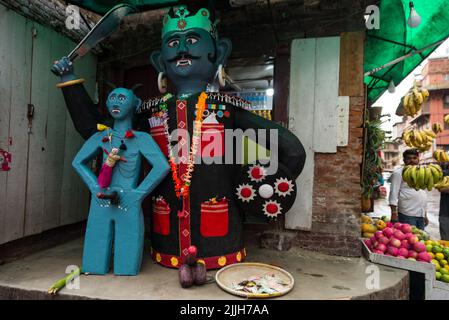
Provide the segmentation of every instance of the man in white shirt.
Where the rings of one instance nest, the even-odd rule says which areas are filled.
[[[414,188],[410,188],[407,183],[403,181],[402,176],[403,166],[394,171],[390,179],[391,183],[390,188],[389,202],[391,210],[391,221],[398,221],[402,223],[407,223],[423,230],[428,223],[426,210],[427,202],[427,193],[423,190],[416,191]],[[419,165],[419,152],[415,149],[408,149],[403,154],[403,160],[405,165]]]

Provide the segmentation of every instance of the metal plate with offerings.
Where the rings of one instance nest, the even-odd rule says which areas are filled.
[[[284,295],[291,291],[294,285],[294,279],[291,274],[281,268],[266,264],[260,263],[241,263],[228,266],[218,271],[215,276],[216,282],[221,289],[231,294],[247,298],[270,298]]]

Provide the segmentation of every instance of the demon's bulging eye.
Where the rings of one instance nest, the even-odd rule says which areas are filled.
[[[174,39],[176,40],[172,40],[168,42],[168,46],[171,48],[178,47],[180,42],[178,39]]]
[[[116,99],[116,95],[114,94],[110,96],[109,99],[111,101],[115,101]]]
[[[120,102],[124,102],[126,99],[127,98],[123,95],[119,95],[118,99]]]
[[[194,37],[188,37],[186,40],[187,44],[194,44],[198,42],[198,39]]]

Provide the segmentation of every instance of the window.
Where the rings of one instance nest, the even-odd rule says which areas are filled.
[[[448,152],[449,150],[449,145],[437,145],[437,148],[440,149],[445,150],[443,151]]]
[[[449,109],[449,94],[445,94],[443,97],[443,108],[448,109]]]
[[[447,81],[449,80],[449,74],[445,74],[444,76],[444,80]]]

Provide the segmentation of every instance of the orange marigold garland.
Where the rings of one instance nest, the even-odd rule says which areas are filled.
[[[168,159],[171,169],[175,192],[178,199],[181,195],[185,199],[189,194],[189,188],[191,184],[191,180],[194,169],[194,162],[201,136],[202,119],[206,104],[207,94],[203,91],[198,98],[198,101],[196,105],[196,117],[194,121],[193,134],[190,153],[184,180],[184,185],[178,175],[178,167],[175,161],[171,144],[171,137],[168,126],[168,113],[166,109],[163,115],[164,121],[164,129],[168,144]]]

